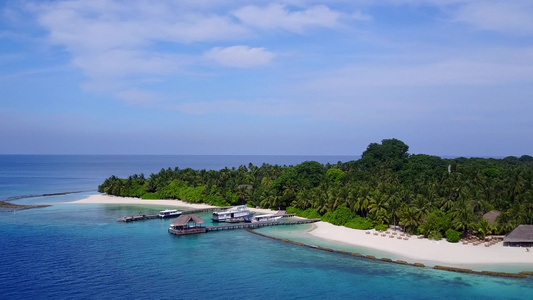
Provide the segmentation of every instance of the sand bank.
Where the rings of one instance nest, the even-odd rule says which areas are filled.
[[[194,209],[210,208],[214,206],[206,204],[201,204],[189,203],[179,200],[168,199],[166,200],[146,200],[137,198],[127,197],[110,196],[108,195],[99,194],[97,195],[92,195],[87,198],[76,201],[70,202],[68,203],[77,204],[116,204],[139,205],[149,205],[166,206],[187,208]],[[266,209],[248,208],[252,211],[256,213],[266,214],[269,213],[276,213],[272,210]]]
[[[424,239],[419,239],[415,236],[411,236],[408,240],[392,238],[388,235],[384,237],[379,234],[374,236],[374,230],[357,230],[322,222],[318,222],[313,230],[308,233],[319,238],[387,252],[400,256],[412,262],[420,262],[431,266],[441,264],[457,266],[484,264],[527,264],[529,268],[533,267],[533,251],[527,252],[525,248],[509,247],[503,247],[503,243],[499,243],[490,247],[486,247],[482,244],[477,246],[471,244],[465,245],[461,243],[450,243],[445,240],[435,241]],[[370,231],[370,234],[365,233]]]

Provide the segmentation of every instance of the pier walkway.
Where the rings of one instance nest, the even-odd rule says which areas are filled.
[[[116,220],[119,222],[129,222],[145,220],[158,218],[158,214],[150,214],[146,215],[144,214],[140,214],[138,215],[121,217]],[[210,212],[226,210],[232,207],[208,207],[210,208],[205,208],[188,210],[182,211],[182,214],[194,214],[204,212]],[[280,211],[275,214],[277,215],[281,215],[283,219],[284,218],[294,217],[296,215],[294,214],[286,214],[285,211]]]
[[[143,215],[127,216],[121,217],[116,220],[119,222],[129,222],[145,220],[150,219],[154,219],[158,218],[158,214],[153,214],[149,215]]]
[[[312,223],[320,221],[320,219],[292,219],[294,220],[280,221],[253,222],[251,223],[239,223],[219,225],[202,227],[205,228],[205,232],[226,230],[239,229],[251,229],[268,226],[285,225],[290,225],[305,224]],[[176,235],[178,234],[169,229],[169,232]]]
[[[274,221],[258,222],[244,223],[228,224],[212,226],[206,226],[207,231],[215,231],[235,229],[242,229],[247,228],[251,229],[256,228],[268,226],[285,225],[292,225],[312,223],[320,221],[320,219],[292,219],[294,220],[280,221]]]
[[[148,215],[140,214],[138,215],[121,217],[116,220],[119,222],[128,222],[145,220],[158,218],[158,214],[150,214]],[[225,210],[232,207],[212,207],[208,208],[197,209],[182,211],[182,214],[193,214],[203,212],[207,212]]]

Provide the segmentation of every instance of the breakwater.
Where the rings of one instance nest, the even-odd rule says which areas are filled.
[[[28,195],[12,196],[1,200],[5,201],[14,201],[23,199],[34,198],[47,197],[60,196],[74,194],[89,192],[93,192],[93,190],[87,190],[83,191],[71,191],[67,192],[49,193],[40,194]]]
[[[22,210],[27,209],[38,208],[47,207],[51,205],[25,205],[13,204],[8,202],[2,201],[0,201],[0,209],[8,210],[12,211],[11,210],[17,211],[15,210]]]

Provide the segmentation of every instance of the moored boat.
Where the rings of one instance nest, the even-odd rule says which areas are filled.
[[[263,215],[259,215],[252,218],[251,222],[255,223],[258,222],[267,222],[278,221],[283,216],[279,215],[269,214],[265,214]]]
[[[244,220],[249,219],[252,215],[252,214],[246,206],[247,205],[241,205],[230,209],[222,211],[214,212],[213,211],[212,220],[216,222],[225,222],[229,220],[231,221],[242,218]]]
[[[166,218],[177,217],[181,215],[183,213],[179,211],[174,209],[168,209],[166,210],[160,211],[159,215],[157,216],[160,218]]]

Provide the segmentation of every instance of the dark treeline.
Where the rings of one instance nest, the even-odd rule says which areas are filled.
[[[308,217],[319,217],[331,223],[359,229],[384,228],[388,225],[398,225],[412,233],[423,234],[428,237],[438,239],[445,235],[451,241],[458,240],[459,235],[470,232],[482,236],[493,233],[502,234],[510,231],[520,224],[533,224],[533,157],[526,155],[519,158],[511,156],[503,159],[462,158],[448,159],[422,154],[410,155],[406,144],[396,139],[388,139],[379,144],[371,143],[358,161],[324,165],[310,160],[294,166],[267,165],[257,166],[251,165],[217,171],[185,169],[163,169],[147,178],[142,174],[123,179],[112,176],[99,186],[99,192],[120,196],[137,197],[145,199],[179,199],[194,203],[201,202],[220,206],[240,204],[276,209],[283,209]],[[482,218],[483,214],[492,210],[501,211],[495,227]]]

